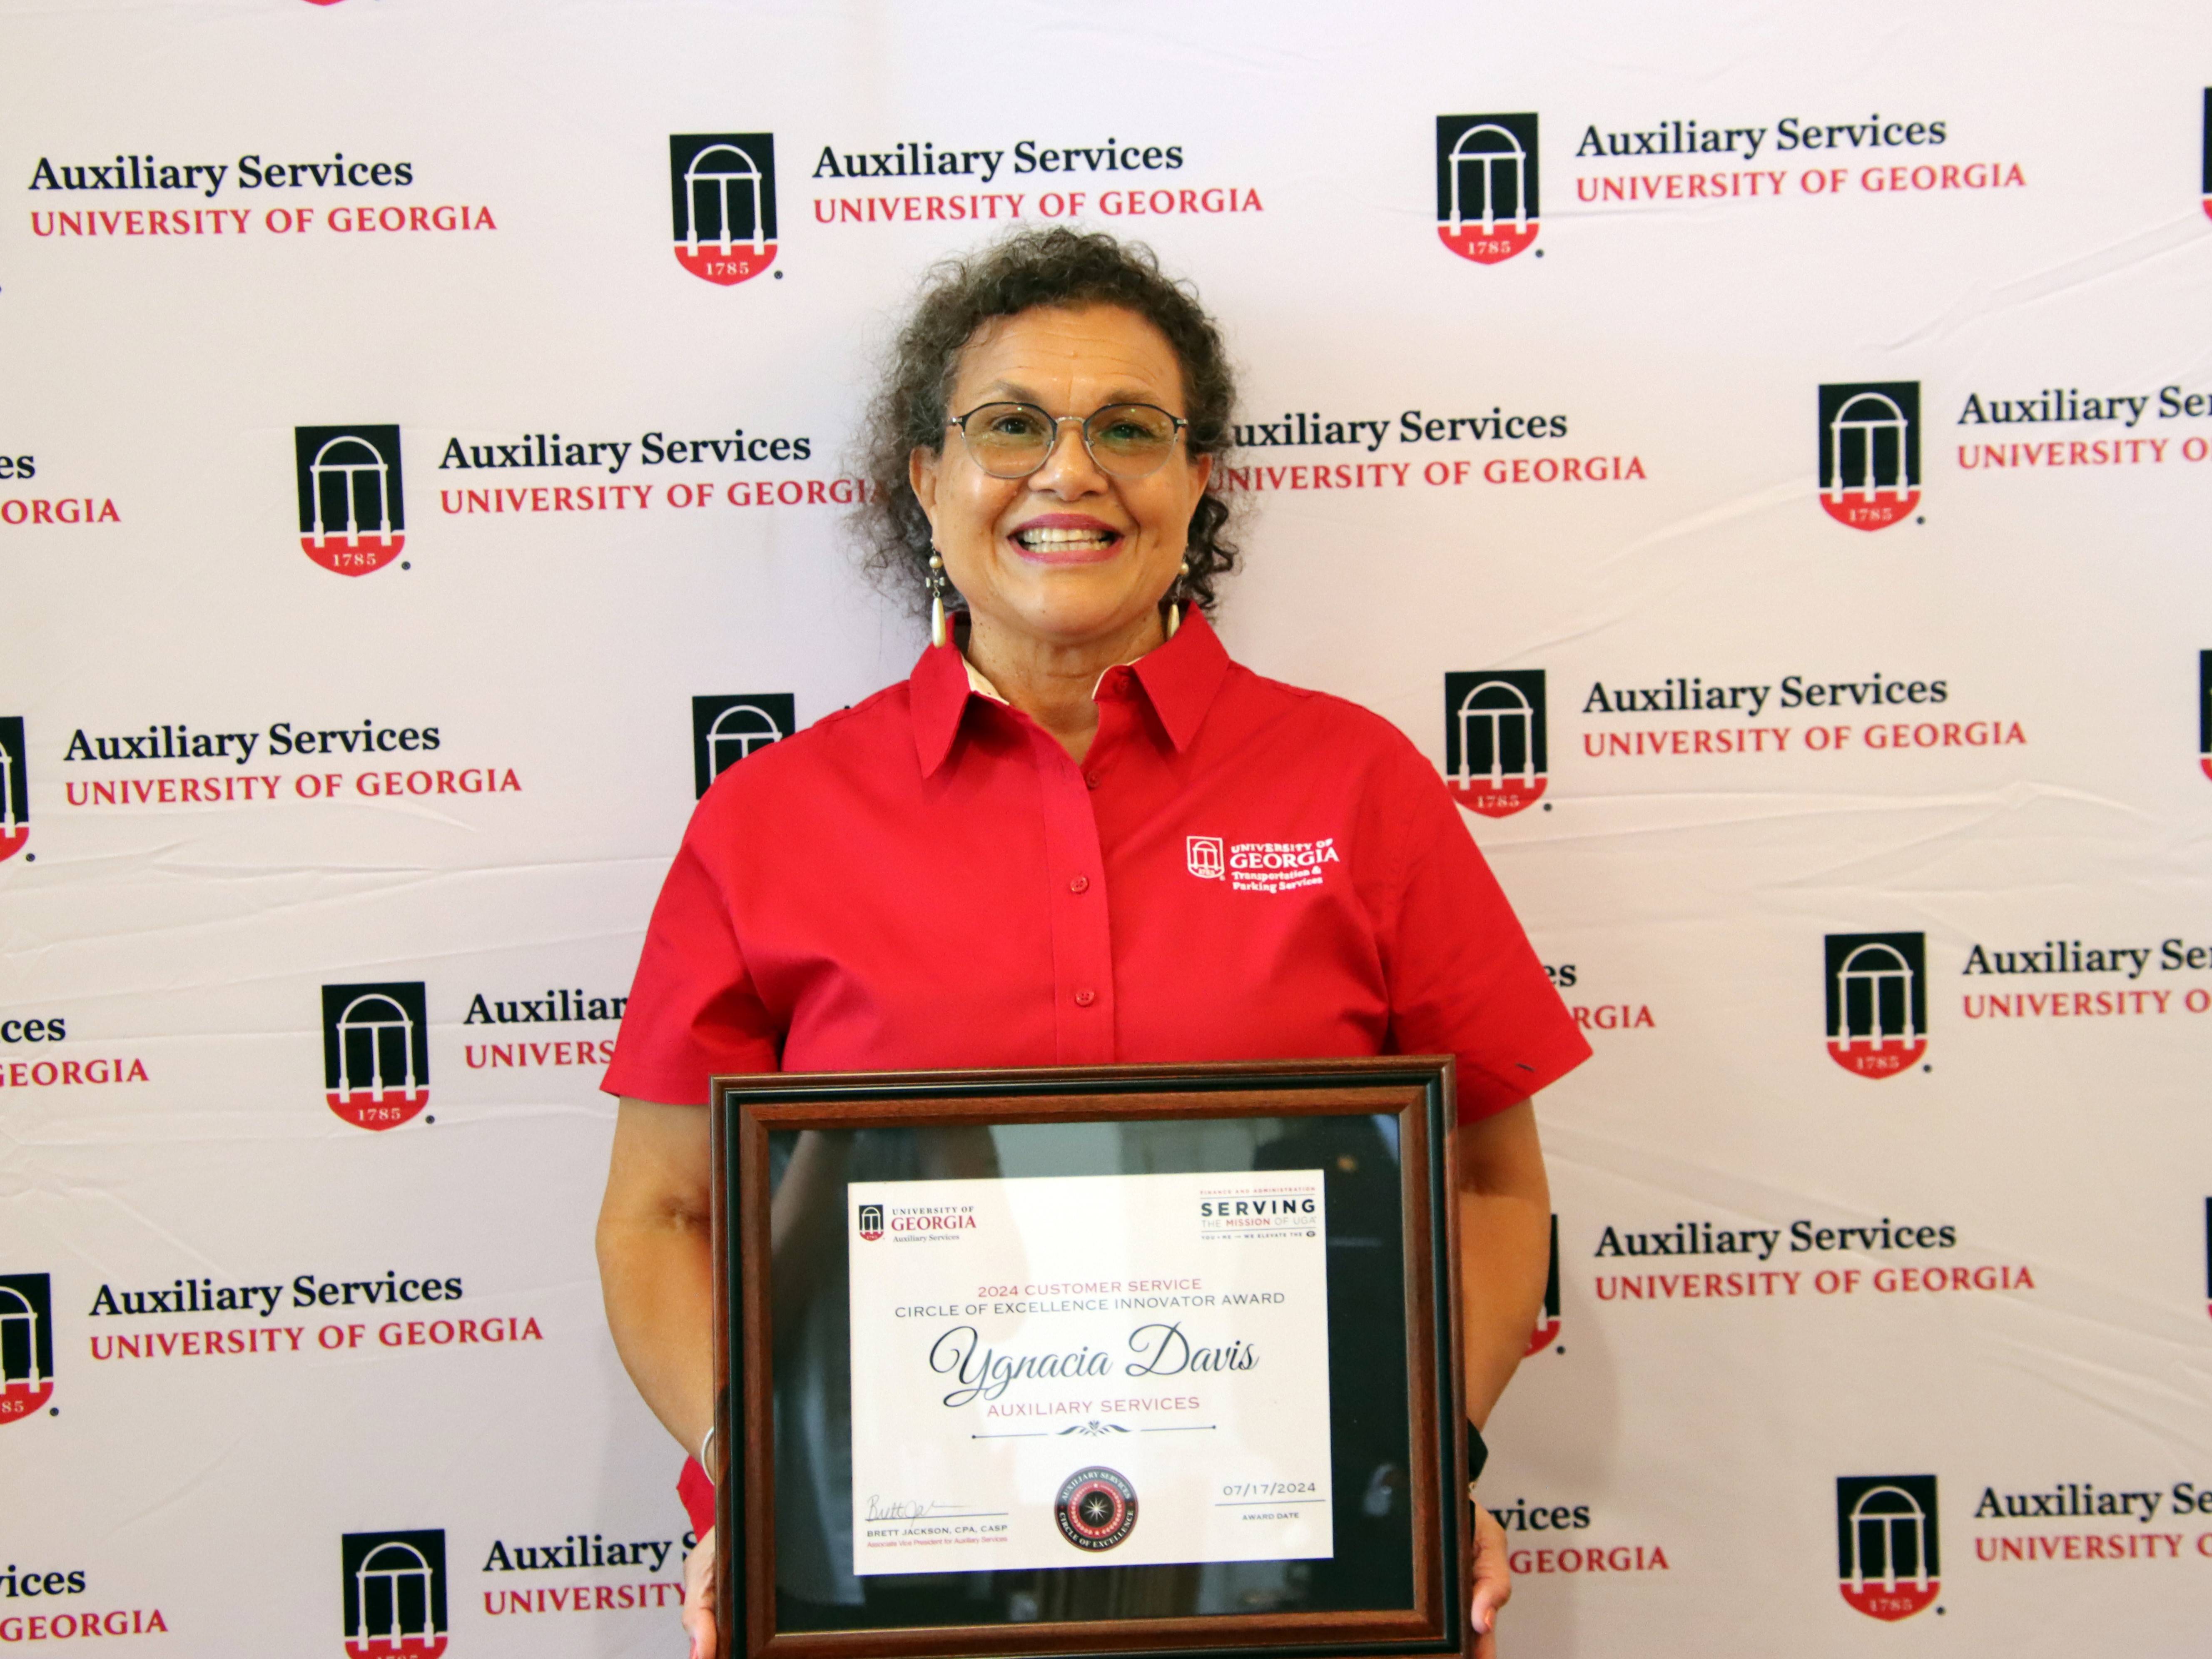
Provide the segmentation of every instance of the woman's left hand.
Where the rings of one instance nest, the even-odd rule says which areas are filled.
[[[1473,1659],[1496,1659],[1495,1617],[1510,1599],[1512,1590],[1506,1534],[1499,1521],[1479,1504],[1474,1504],[1475,1532],[1473,1571],[1474,1586],[1471,1601],[1471,1623],[1480,1637],[1473,1650]]]

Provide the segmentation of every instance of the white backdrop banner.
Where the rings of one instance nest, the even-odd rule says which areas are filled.
[[[1009,225],[1070,222],[1149,241],[1224,319],[1245,379],[1230,478],[1250,556],[1222,617],[1240,659],[1381,710],[1433,757],[1598,1054],[1540,1103],[1558,1206],[1556,1283],[1530,1358],[1492,1424],[1491,1495],[1516,1548],[1509,1650],[1528,1655],[2197,1652],[2212,1606],[2204,1054],[2212,1034],[2212,581],[2202,554],[2211,474],[2212,17],[2180,3],[1246,5],[459,0],[0,0],[0,546],[8,595],[0,733],[0,1650],[99,1638],[154,1654],[362,1654],[375,1597],[435,1610],[419,1656],[677,1652],[678,1456],[629,1388],[605,1331],[589,1240],[612,1116],[599,1091],[650,903],[696,795],[722,767],[905,673],[921,633],[854,574],[853,434],[879,352],[924,267]]]

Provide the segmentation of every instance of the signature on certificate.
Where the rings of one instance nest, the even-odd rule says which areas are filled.
[[[865,1520],[868,1522],[955,1517],[975,1514],[969,1504],[956,1500],[925,1500],[885,1497],[872,1493],[867,1497]]]

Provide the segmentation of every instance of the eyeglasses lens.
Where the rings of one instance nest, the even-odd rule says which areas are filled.
[[[1024,477],[1042,468],[1058,437],[1058,423],[1046,412],[1030,404],[1000,402],[973,410],[962,423],[963,434],[975,460],[990,475],[1008,478]],[[1175,419],[1162,410],[1144,404],[1116,404],[1100,409],[1084,423],[1086,447],[1102,470],[1116,476],[1138,478],[1156,471],[1171,451],[1176,432]]]
[[[963,435],[973,457],[988,473],[1000,477],[1023,477],[1042,467],[1056,435],[1056,425],[1042,410],[1026,404],[1005,403],[983,405],[970,413],[963,422]]]
[[[1159,409],[1142,404],[1110,405],[1095,413],[1085,424],[1085,437],[1092,455],[1104,471],[1123,477],[1142,477],[1157,469],[1165,459],[1174,442],[1176,430],[1173,419]]]

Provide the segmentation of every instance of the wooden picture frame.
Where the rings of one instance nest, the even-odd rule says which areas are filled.
[[[712,1094],[714,1320],[717,1441],[724,1466],[717,1488],[717,1559],[721,1651],[726,1659],[920,1659],[923,1656],[1184,1654],[1213,1659],[1273,1654],[1319,1659],[1356,1654],[1460,1654],[1474,1644],[1466,1620],[1473,1545],[1466,1492],[1467,1443],[1459,1324],[1458,1207],[1452,1153],[1455,1097],[1452,1058],[1388,1056],[1354,1060],[895,1073],[761,1074],[716,1078]],[[1079,1122],[1171,1123],[1237,1118],[1394,1119],[1403,1264],[1412,1594],[1410,1608],[1237,1611],[843,1629],[777,1627],[769,1136],[780,1131],[944,1128]]]

